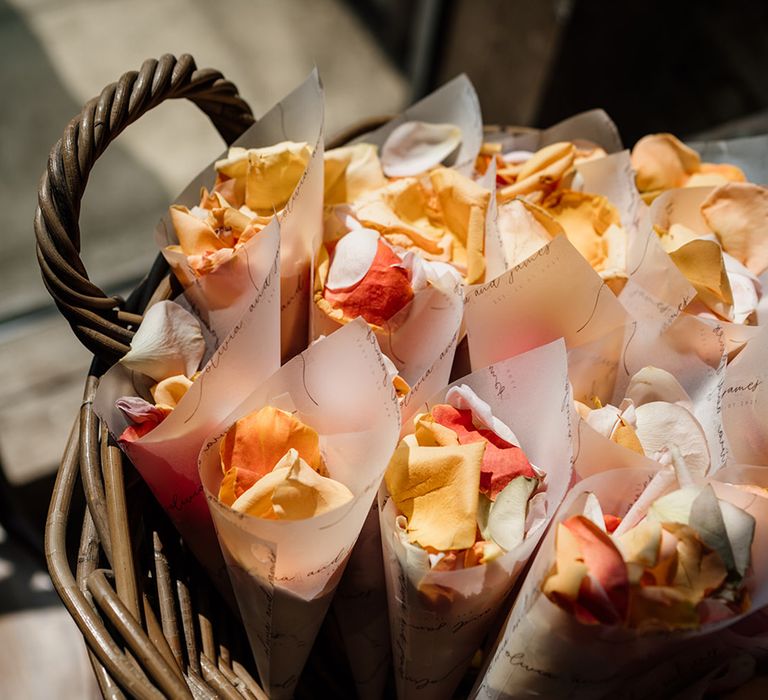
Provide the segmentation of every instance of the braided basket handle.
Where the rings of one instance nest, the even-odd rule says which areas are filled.
[[[71,120],[50,153],[47,168],[41,179],[34,225],[37,243],[37,255],[45,285],[80,341],[101,360],[111,364],[127,352],[139,317],[125,311],[121,298],[107,295],[90,281],[80,258],[80,239],[79,218],[81,202],[91,169],[111,141],[146,112],[168,99],[187,98],[196,104],[210,119],[228,145],[255,121],[250,108],[238,95],[236,87],[212,69],[197,69],[193,57],[165,55],[158,60],[147,60],[138,71],[128,72],[87,103],[80,114]]]

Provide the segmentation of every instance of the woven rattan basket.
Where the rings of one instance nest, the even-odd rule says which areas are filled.
[[[123,76],[86,104],[81,113],[72,119],[50,154],[47,168],[41,180],[35,222],[38,258],[46,287],[79,340],[95,355],[85,383],[82,406],[72,429],[56,480],[46,527],[46,553],[52,581],[85,640],[96,677],[104,697],[267,698],[259,683],[243,625],[218,594],[132,466],[112,440],[94,412],[92,403],[101,375],[125,353],[146,307],[179,291],[169,277],[166,263],[160,254],[149,273],[127,300],[105,294],[91,282],[80,258],[79,209],[91,169],[108,145],[129,125],[166,99],[188,98],[206,114],[229,145],[255,121],[250,108],[238,95],[236,87],[212,69],[198,70],[191,56],[162,56]],[[355,697],[354,686],[332,613],[321,629],[296,692],[296,697]],[[377,117],[337,135],[327,146],[338,146],[386,121]],[[463,354],[460,346],[453,372],[459,371]],[[527,129],[503,129],[507,132],[521,132]]]
[[[85,639],[98,684],[105,698],[178,698],[267,698],[259,685],[244,629],[237,615],[228,609],[130,464],[122,455],[93,411],[92,402],[101,374],[125,352],[147,306],[173,292],[165,262],[160,255],[148,275],[127,300],[105,294],[90,281],[80,258],[79,208],[92,166],[107,147],[126,127],[166,99],[187,98],[204,111],[228,145],[254,122],[251,110],[238,94],[235,86],[214,69],[198,70],[191,56],[165,56],[126,74],[90,101],[65,129],[61,140],[53,147],[40,186],[35,225],[38,258],[46,287],[78,338],[95,356],[86,380],[81,411],[75,421],[56,480],[46,527],[46,554],[53,583]],[[321,632],[298,689],[297,697],[353,697],[352,684],[344,685],[343,654],[338,653],[340,645],[330,620]],[[352,130],[334,140],[341,143],[355,134]]]

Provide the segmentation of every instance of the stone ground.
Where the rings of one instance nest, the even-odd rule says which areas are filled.
[[[262,114],[318,66],[326,89],[328,133],[369,115],[397,111],[406,100],[407,85],[354,15],[338,0],[229,0],[220,4],[199,0],[103,0],[0,0],[0,209],[5,213],[0,251],[0,462],[13,491],[38,521],[44,515],[53,474],[79,403],[89,357],[52,306],[41,282],[34,251],[32,225],[38,181],[49,151],[67,122],[87,100],[127,70],[138,69],[144,59],[167,53],[192,53],[200,67],[215,67],[236,84],[257,115]],[[82,208],[83,260],[93,280],[111,291],[131,286],[147,269],[156,252],[152,236],[155,220],[191,177],[222,151],[223,145],[207,119],[190,103],[165,104],[127,130],[108,150],[93,172]],[[81,637],[61,605],[39,560],[3,532],[0,540],[0,698],[86,698],[96,693]]]

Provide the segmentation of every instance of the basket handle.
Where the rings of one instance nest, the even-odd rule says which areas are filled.
[[[90,280],[80,257],[80,237],[79,218],[81,202],[91,169],[104,150],[125,128],[151,109],[168,99],[186,98],[195,103],[210,119],[228,145],[255,121],[251,110],[238,94],[237,88],[217,71],[209,69],[197,69],[193,57],[185,54],[177,58],[171,55],[145,61],[140,70],[126,73],[116,82],[105,87],[100,94],[85,105],[81,113],[72,119],[51,151],[46,170],[41,178],[34,224],[38,259],[46,287],[80,341],[99,358],[111,364],[127,352],[140,317],[124,310],[125,301],[116,296],[108,296]]]

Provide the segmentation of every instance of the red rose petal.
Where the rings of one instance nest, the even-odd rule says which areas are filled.
[[[382,326],[413,299],[413,292],[408,273],[402,266],[402,261],[392,249],[382,241],[379,241],[376,255],[370,268],[361,281],[352,290],[338,291],[334,292],[325,287],[323,296],[333,307],[342,310],[346,318],[352,319],[361,316],[369,323]]]
[[[436,422],[454,431],[457,435],[460,444],[467,444],[483,440],[487,442],[481,469],[480,492],[492,499],[513,479],[519,476],[535,478],[536,474],[526,457],[522,449],[507,442],[488,429],[477,429],[473,423],[471,410],[467,409],[460,410],[446,404],[434,406],[431,413]]]

